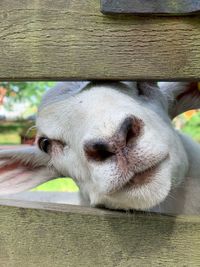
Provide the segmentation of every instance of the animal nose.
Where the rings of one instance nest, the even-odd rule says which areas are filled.
[[[104,161],[112,157],[118,153],[119,153],[119,151],[124,149],[135,141],[140,134],[142,129],[143,121],[135,117],[127,117],[123,122],[119,128],[113,136],[107,140],[101,140],[101,139],[94,141],[89,142],[85,144],[84,149],[87,157],[92,160],[95,161]]]
[[[135,141],[136,141],[137,137],[141,134],[143,125],[143,121],[141,119],[134,117],[127,117],[123,122],[118,132],[118,142],[120,142],[120,144],[126,145],[126,146]]]
[[[114,151],[112,151],[112,149],[109,144],[103,141],[98,141],[94,142],[90,142],[85,145],[85,152],[88,158],[95,161],[104,161],[111,157],[115,155]]]

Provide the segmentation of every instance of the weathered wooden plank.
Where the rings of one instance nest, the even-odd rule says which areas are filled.
[[[49,0],[26,0],[19,1],[8,0],[0,2],[0,55],[1,61],[0,80],[28,80],[99,79],[191,79],[200,79],[200,17],[182,18],[159,18],[124,16],[104,16],[100,11],[100,0],[87,0],[83,1],[77,0],[59,0],[53,2]]]
[[[200,217],[174,217],[157,215],[151,214],[147,215],[139,213],[134,214],[106,211],[81,207],[64,205],[31,204],[26,202],[8,203],[1,201],[0,212],[0,261],[2,267],[20,266],[21,267],[46,266],[50,267],[75,266],[183,266],[200,266]],[[14,207],[4,206],[9,205],[22,206],[20,207]]]
[[[195,0],[164,0],[166,1],[160,0],[117,0],[119,1],[113,0],[101,0],[101,11],[106,14],[108,13],[111,14],[119,13],[132,14],[145,14],[176,15],[190,15],[195,14],[200,12],[200,2]]]
[[[54,192],[47,191],[49,192],[41,191],[26,191],[28,192],[23,192],[15,194],[0,196],[0,201],[4,199],[14,200],[29,201],[35,202],[39,202],[56,203],[63,204],[80,205],[83,201],[80,200],[80,197],[79,192]],[[88,206],[88,203],[85,203],[86,206]]]

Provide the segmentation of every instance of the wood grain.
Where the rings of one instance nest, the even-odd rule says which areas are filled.
[[[0,80],[61,80],[70,79],[74,80],[87,79],[154,79],[159,80],[196,79],[200,78],[200,17],[166,18],[123,16],[104,16],[100,11],[100,0],[87,0],[83,1],[77,0],[60,0],[56,1],[44,0],[24,0],[20,1],[4,0],[0,2],[0,55],[1,61]]]
[[[0,213],[0,261],[2,267],[12,267],[17,266],[24,267],[49,266],[47,267],[78,266],[121,266],[125,267],[134,266],[200,266],[200,254],[199,250],[200,242],[200,217],[176,217],[137,213],[133,214],[100,210],[68,205],[42,204],[32,204],[29,202],[21,202],[5,201],[1,200]]]

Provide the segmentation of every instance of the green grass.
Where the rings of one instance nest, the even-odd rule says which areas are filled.
[[[20,144],[20,140],[21,140],[19,135],[15,133],[10,133],[6,134],[0,133],[0,145],[13,145]]]
[[[60,178],[53,180],[46,183],[37,187],[31,191],[51,191],[68,192],[76,192],[80,190],[78,188],[72,179],[70,178]]]
[[[15,145],[20,144],[21,139],[20,136],[21,133],[28,130],[32,125],[32,123],[23,121],[13,122],[2,122],[1,120],[0,125],[0,145]]]

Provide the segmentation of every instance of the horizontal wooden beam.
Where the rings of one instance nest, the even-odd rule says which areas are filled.
[[[0,74],[0,80],[56,80],[105,79],[118,79],[122,80],[135,79],[175,80],[180,79],[200,79],[200,17],[177,18],[179,17],[166,18],[123,16],[106,16],[100,13],[100,0],[59,0],[55,1],[45,0],[24,0],[20,1],[9,0],[0,2],[0,57],[1,61]]]
[[[0,258],[1,266],[7,267],[14,266],[29,267],[36,266],[61,267],[68,266],[166,266],[200,266],[200,254],[199,250],[200,242],[200,217],[176,217],[151,214],[133,213],[135,214],[107,211],[76,206],[26,202],[1,200],[0,203]]]
[[[0,196],[0,202],[5,199],[9,199],[9,201],[13,201],[10,203],[17,203],[14,201],[34,202],[38,202],[57,203],[62,204],[79,205],[82,203],[80,199],[80,195],[79,192],[55,192],[47,191],[49,192],[43,191],[26,191],[28,192],[23,192],[15,194]],[[5,202],[8,203],[8,201]]]

